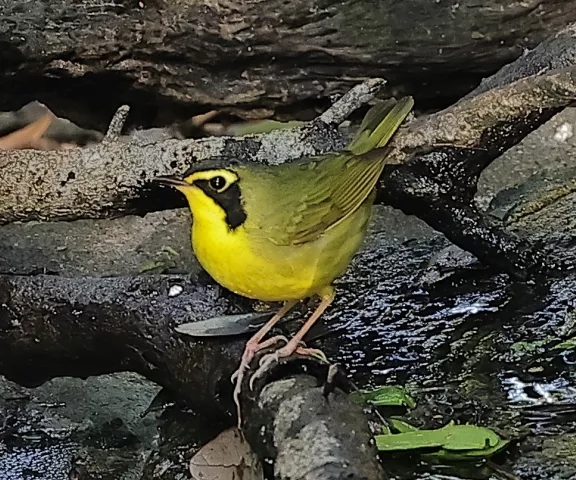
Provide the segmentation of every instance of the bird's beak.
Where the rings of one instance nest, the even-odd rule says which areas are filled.
[[[178,189],[180,187],[187,187],[191,186],[180,177],[173,175],[169,175],[167,176],[160,176],[153,178],[153,182],[157,182],[163,185],[170,186]]]

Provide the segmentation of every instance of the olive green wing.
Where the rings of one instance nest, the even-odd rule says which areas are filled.
[[[385,146],[410,112],[414,105],[414,101],[412,97],[404,97],[398,101],[392,100],[383,101],[375,105],[368,111],[361,124],[355,136],[346,149],[356,155],[360,155],[376,148]]]
[[[380,150],[378,159],[375,155],[358,156],[341,154],[336,158],[318,162],[318,172],[315,179],[309,178],[307,191],[302,195],[293,215],[286,225],[284,241],[291,244],[300,244],[312,241],[344,220],[358,209],[368,198],[373,191],[383,169],[385,152]]]
[[[268,240],[278,245],[297,245],[312,241],[341,222],[354,212],[366,201],[373,190],[384,166],[385,149],[379,149],[361,156],[356,156],[350,153],[337,153],[292,164],[281,165],[258,175],[257,187],[243,193],[249,209],[247,213],[250,227],[256,230]]]
[[[265,211],[269,209],[269,214],[253,213],[252,218],[256,220],[259,230],[265,234],[268,239],[279,245],[295,245],[312,241],[331,228],[337,225],[360,208],[372,192],[384,167],[387,149],[382,148],[397,130],[411,110],[414,104],[412,97],[406,97],[397,102],[392,100],[380,103],[371,108],[365,117],[357,133],[346,151],[286,164],[268,170],[260,176],[259,184],[266,184],[258,198],[267,197]],[[257,204],[259,200],[255,199],[249,203]]]

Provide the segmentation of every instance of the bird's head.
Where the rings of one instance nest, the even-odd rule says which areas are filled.
[[[243,224],[247,218],[243,205],[241,187],[241,180],[239,174],[233,167],[203,163],[188,170],[181,176],[166,176],[156,177],[154,180],[162,184],[175,188],[184,194],[189,204],[193,215],[196,221],[207,221],[212,222],[225,221],[230,230],[234,230]]]

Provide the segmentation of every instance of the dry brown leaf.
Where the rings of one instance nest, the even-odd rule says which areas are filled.
[[[190,461],[190,470],[193,480],[263,480],[263,474],[262,465],[241,433],[237,428],[232,428],[223,432],[218,436],[199,450]]]
[[[190,121],[191,121],[192,125],[196,127],[200,127],[202,126],[207,122],[215,117],[218,113],[219,112],[215,110],[211,110],[211,111],[201,114],[192,117]]]
[[[41,139],[54,120],[54,116],[51,112],[46,114],[27,126],[15,131],[10,134],[0,138],[0,149],[6,150],[11,149],[24,149],[28,148],[43,149],[48,149],[53,148],[54,142],[46,139]]]

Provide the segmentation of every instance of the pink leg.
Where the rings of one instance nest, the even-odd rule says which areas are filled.
[[[237,407],[238,417],[238,425],[240,428],[241,422],[241,415],[239,399],[239,395],[241,391],[242,381],[249,366],[256,353],[261,350],[269,347],[277,343],[282,340],[286,341],[288,340],[281,336],[274,337],[263,342],[261,342],[264,337],[278,322],[285,315],[295,306],[298,301],[295,300],[291,301],[287,301],[282,307],[246,344],[239,368],[236,371],[232,376],[231,380],[236,383],[234,391],[234,400]]]
[[[332,289],[322,297],[322,301],[314,312],[298,332],[286,345],[275,352],[263,356],[260,361],[260,365],[258,369],[250,379],[250,385],[252,388],[254,381],[264,375],[274,363],[278,363],[279,359],[288,357],[295,353],[307,356],[312,356],[326,360],[325,355],[319,350],[299,347],[301,342],[310,329],[332,302],[334,298],[334,292]]]

